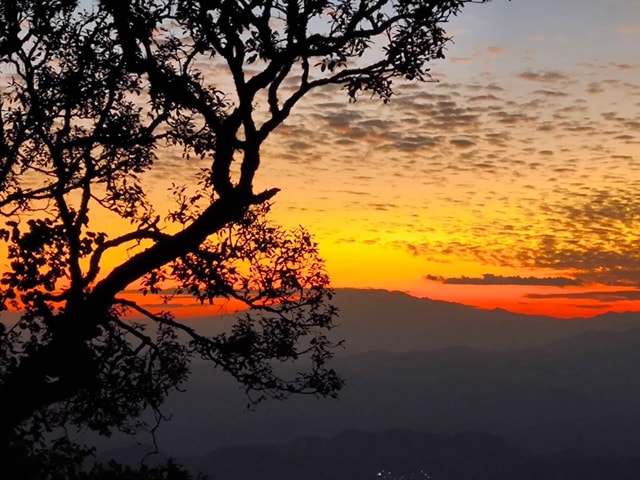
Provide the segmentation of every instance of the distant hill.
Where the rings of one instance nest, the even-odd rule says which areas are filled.
[[[195,473],[205,473],[213,480],[252,480],[260,478],[270,480],[517,480],[637,480],[640,469],[640,457],[616,457],[605,458],[569,452],[546,455],[538,455],[516,448],[494,435],[478,432],[468,432],[453,434],[437,434],[408,430],[388,430],[376,432],[349,430],[332,437],[302,437],[288,443],[261,446],[255,445],[240,445],[218,448],[200,456],[188,456],[175,459]],[[124,464],[137,465],[151,446],[134,446],[107,452],[107,458],[114,458]],[[145,457],[146,465],[163,464],[167,460],[161,453]]]
[[[186,460],[195,470],[207,473],[217,480],[252,480],[260,478],[284,480],[464,480],[597,480],[637,480],[640,469],[640,459],[603,459],[570,454],[547,456],[535,456],[514,448],[495,436],[479,433],[467,433],[452,435],[442,435],[396,430],[372,433],[351,430],[332,438],[305,438],[283,446],[261,447],[238,446],[218,449],[205,456]]]
[[[203,364],[195,366],[185,393],[171,395],[165,410],[174,417],[157,431],[158,442],[162,450],[174,456],[198,455],[214,448],[238,444],[274,445],[286,443],[304,435],[331,436],[349,429],[369,430],[406,429],[445,433],[481,431],[498,435],[517,447],[541,453],[551,453],[569,450],[588,455],[613,455],[634,456],[640,449],[640,331],[636,329],[624,332],[591,332],[559,340],[550,344],[519,351],[483,351],[468,347],[455,347],[423,352],[373,352],[335,359],[333,366],[345,377],[347,384],[338,400],[294,397],[284,402],[268,401],[251,411],[245,409],[246,397],[230,377]]]
[[[336,340],[345,340],[345,348],[337,350],[337,355],[342,356],[373,351],[388,351],[399,352],[432,350],[461,345],[487,350],[514,350],[541,345],[566,337],[589,331],[621,331],[633,328],[640,328],[640,312],[624,313],[610,313],[591,318],[559,319],[553,317],[524,315],[501,310],[485,310],[456,303],[416,298],[405,293],[382,290],[338,289],[333,302],[339,309],[340,315],[336,322],[338,326],[330,335]],[[231,316],[192,319],[184,322],[206,334],[214,334],[228,329],[234,322]]]
[[[227,375],[201,363],[195,364],[185,393],[172,394],[164,411],[174,417],[157,432],[159,447],[170,455],[201,455],[215,448],[239,444],[274,445],[288,442],[305,435],[331,436],[350,429],[368,430],[407,429],[445,433],[483,431],[498,435],[514,446],[549,453],[570,450],[591,455],[633,455],[640,450],[640,330],[639,314],[612,314],[591,319],[561,320],[477,309],[449,303],[414,298],[404,294],[379,291],[339,290],[335,300],[342,312],[335,335],[346,340],[346,348],[331,364],[348,382],[338,401],[296,397],[284,402],[269,401],[258,406],[255,412],[245,411],[246,398],[237,384]],[[230,320],[196,320],[203,329],[216,328]]]
[[[405,351],[438,349],[456,345],[461,345],[484,349],[513,350],[540,345],[565,337],[593,330],[618,331],[640,327],[640,312],[620,314],[611,313],[591,318],[560,319],[544,316],[534,316],[518,314],[502,310],[485,310],[455,303],[416,298],[404,293],[375,290],[342,289],[336,292],[335,302],[340,311],[339,327],[333,336],[346,339],[345,355],[370,351]]]
[[[348,431],[332,438],[306,437],[285,445],[266,447],[237,446],[218,449],[203,457],[187,460],[196,470],[208,473],[220,480],[250,480],[261,478],[284,480],[363,480],[413,478],[423,480],[427,478],[461,480],[472,478],[487,478],[498,470],[514,471],[516,465],[522,463],[523,455],[494,436],[484,434],[468,433],[448,436],[406,431],[388,431],[376,433],[357,431]],[[499,459],[499,465],[491,463]],[[472,470],[475,476],[468,476]]]

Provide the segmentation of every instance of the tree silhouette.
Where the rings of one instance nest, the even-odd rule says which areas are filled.
[[[20,321],[4,324],[0,333],[0,447],[25,438],[39,439],[42,432],[68,423],[108,433],[112,428],[136,430],[142,411],[158,408],[166,394],[186,379],[190,357],[200,356],[231,373],[258,400],[268,395],[282,398],[295,393],[335,395],[343,381],[326,364],[333,349],[325,335],[336,315],[326,274],[315,244],[305,230],[286,231],[266,221],[269,202],[278,191],[277,187],[254,193],[254,178],[259,167],[261,145],[309,91],[329,85],[342,85],[353,102],[363,91],[389,102],[393,79],[430,80],[428,62],[441,57],[448,38],[441,26],[466,4],[484,0],[100,0],[86,8],[74,0],[3,0],[0,4],[0,56],[3,84],[0,94],[0,211],[6,221],[0,235],[7,244],[9,267],[1,276],[1,306],[21,311]],[[237,299],[250,308],[227,333],[207,338],[162,311],[151,311],[122,294],[133,285],[152,295],[190,294],[201,302],[217,302],[219,298]],[[184,155],[211,160],[195,186],[175,186],[171,211],[159,212],[149,200],[145,175],[162,165],[162,152],[178,148]],[[100,223],[104,211],[127,220],[127,232],[108,232]],[[307,359],[310,367],[293,377],[283,377],[278,363]],[[113,252],[126,249],[129,255],[115,266],[104,260]],[[132,313],[147,318],[145,323],[132,323],[125,318]]]

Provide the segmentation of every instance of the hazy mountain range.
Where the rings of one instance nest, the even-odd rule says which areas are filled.
[[[544,316],[521,315],[498,309],[485,310],[454,303],[415,298],[404,293],[378,290],[364,290],[346,289],[337,291],[336,304],[340,310],[339,326],[334,337],[346,339],[345,355],[374,351],[397,351],[431,350],[459,345],[488,350],[511,350],[541,345],[565,337],[593,330],[620,331],[640,327],[640,312],[620,314],[611,313],[591,318],[560,319]]]
[[[255,478],[247,461],[260,463],[279,479],[366,478],[385,462],[419,478],[418,462],[431,465],[432,479],[581,478],[634,478],[626,473],[639,471],[640,443],[640,313],[610,314],[590,319],[558,320],[548,317],[523,316],[499,310],[487,311],[455,304],[413,298],[405,294],[380,291],[343,290],[337,293],[336,302],[341,311],[340,326],[333,334],[347,345],[332,364],[348,381],[339,399],[293,398],[285,402],[272,401],[259,405],[255,411],[247,411],[245,395],[227,375],[198,362],[184,393],[171,395],[166,410],[174,416],[156,434],[160,449],[221,478]],[[511,476],[525,465],[533,472],[542,467],[539,477]],[[468,457],[463,448],[476,452],[491,444],[496,448],[489,453]],[[309,468],[317,476],[295,476],[296,468]],[[119,447],[132,440],[120,438],[104,447]],[[218,328],[211,321],[195,320],[201,328]],[[460,473],[461,464],[472,467],[477,476]],[[354,470],[351,477],[336,474],[351,464]],[[589,476],[604,471],[617,472],[615,477]],[[479,466],[482,462],[493,464],[494,474],[479,474],[492,470]],[[504,467],[503,477],[495,473],[496,464]],[[352,451],[342,444],[351,437]],[[443,460],[436,469],[435,458]]]
[[[605,459],[570,453],[535,455],[514,448],[495,436],[481,433],[441,434],[393,430],[373,433],[349,431],[328,439],[306,437],[282,446],[258,447],[224,447],[200,458],[190,459],[190,464],[197,470],[210,473],[220,480],[253,480],[261,478],[284,480],[468,480],[547,480],[564,479],[587,480],[637,480],[640,469],[640,459]]]
[[[632,328],[640,328],[640,312],[619,314],[611,313],[590,318],[558,319],[546,316],[521,315],[498,309],[486,310],[454,303],[413,297],[404,293],[379,290],[338,289],[334,301],[340,312],[338,327],[331,333],[335,340],[345,340],[345,348],[336,351],[337,356],[342,356],[374,351],[390,351],[394,352],[431,350],[461,345],[486,350],[512,350],[541,345],[565,337],[592,330],[623,331]],[[186,322],[204,333],[215,333],[228,328],[232,321],[226,317],[218,317],[211,319],[197,319]]]

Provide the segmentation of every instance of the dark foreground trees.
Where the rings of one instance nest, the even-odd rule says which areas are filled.
[[[251,393],[282,398],[297,392],[334,396],[343,382],[326,364],[332,349],[325,336],[335,316],[328,280],[315,245],[305,230],[285,231],[266,222],[267,207],[278,188],[255,192],[252,185],[260,164],[261,145],[307,92],[328,85],[342,85],[351,101],[363,92],[390,100],[393,79],[429,80],[428,61],[442,57],[447,39],[442,24],[471,0],[110,0],[87,2],[68,0],[2,0],[0,10],[0,208],[5,226],[0,233],[9,257],[3,268],[0,297],[2,308],[20,312],[19,322],[4,321],[0,330],[0,449],[38,440],[42,432],[69,424],[106,433],[113,428],[135,430],[143,410],[157,410],[168,391],[186,379],[189,358],[199,356],[228,371]],[[235,298],[251,308],[229,332],[207,339],[164,312],[147,309],[122,293],[132,286],[150,294],[190,294],[202,303]],[[194,186],[175,187],[170,211],[161,211],[149,201],[145,176],[162,166],[163,157],[174,150],[209,161]],[[293,377],[282,377],[278,363],[300,360],[309,367]],[[101,219],[114,214],[126,221],[127,230],[107,231]],[[114,250],[127,253],[118,265],[105,261]],[[146,323],[129,322],[129,314],[145,317]]]

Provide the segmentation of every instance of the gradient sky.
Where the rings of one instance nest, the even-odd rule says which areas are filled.
[[[432,64],[435,83],[397,84],[397,94],[389,104],[365,97],[350,105],[344,91],[325,89],[307,97],[266,145],[256,187],[281,187],[272,215],[283,225],[305,225],[317,237],[335,287],[383,288],[472,305],[559,316],[589,316],[608,311],[640,310],[640,29],[640,0],[495,0],[489,4],[469,6],[447,26],[455,41],[448,46],[447,59]],[[176,181],[176,172],[193,173],[178,156],[166,156],[154,176],[158,195],[166,195],[166,181]]]
[[[302,104],[267,146],[259,184],[284,188],[276,200],[275,216],[285,224],[302,223],[317,235],[335,286],[398,289],[420,296],[525,312],[543,312],[559,316],[590,315],[611,310],[640,310],[640,77],[640,0],[496,0],[488,5],[469,5],[447,28],[456,41],[448,47],[447,60],[433,63],[432,73],[439,83],[399,85],[390,105],[365,98],[348,105],[344,92],[326,90],[315,94]]]
[[[277,221],[287,226],[303,225],[316,235],[335,287],[382,288],[477,306],[560,316],[589,316],[608,311],[640,310],[640,0],[495,0],[489,4],[468,6],[446,28],[456,41],[448,46],[447,59],[432,64],[435,83],[396,84],[396,94],[388,104],[366,97],[349,104],[345,92],[335,89],[319,90],[305,99],[266,145],[255,188],[280,187],[272,214]],[[149,181],[157,204],[166,200],[170,182],[188,183],[201,164],[193,159],[187,166],[178,153],[162,152]],[[209,69],[205,74],[215,82],[218,71]]]

